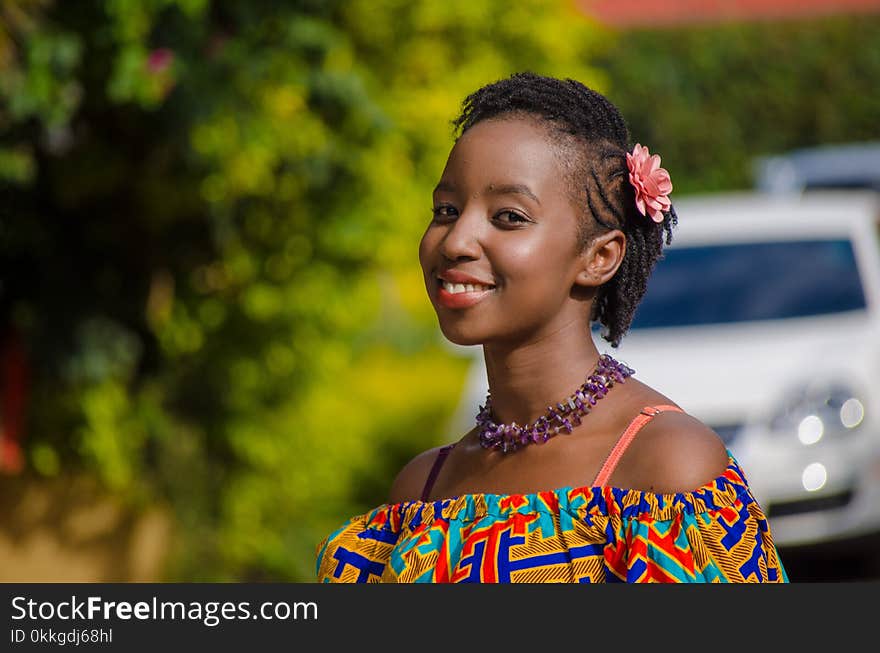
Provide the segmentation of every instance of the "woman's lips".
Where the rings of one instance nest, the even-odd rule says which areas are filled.
[[[494,291],[494,287],[468,292],[469,291],[454,293],[450,292],[444,288],[442,280],[438,280],[438,285],[437,298],[439,304],[445,307],[455,309],[466,308],[477,304]]]

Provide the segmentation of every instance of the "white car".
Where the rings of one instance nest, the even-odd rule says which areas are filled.
[[[632,326],[616,350],[594,332],[597,347],[633,367],[638,378],[663,393],[719,433],[743,467],[757,499],[767,513],[778,547],[813,545],[880,533],[880,278],[879,195],[870,191],[830,191],[785,195],[756,193],[726,194],[676,199],[679,221],[671,243],[655,270]],[[485,400],[486,380],[480,348],[471,348],[475,361],[455,428],[467,430],[473,423],[473,407]]]

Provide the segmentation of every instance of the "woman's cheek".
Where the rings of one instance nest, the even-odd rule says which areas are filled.
[[[420,264],[424,272],[427,272],[426,266],[427,266],[430,253],[436,246],[436,241],[437,239],[430,225],[424,233],[419,241],[418,254]]]

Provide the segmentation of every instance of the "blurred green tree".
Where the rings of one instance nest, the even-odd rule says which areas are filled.
[[[607,75],[607,92],[627,117],[634,139],[649,145],[651,150],[662,153],[664,166],[673,172],[676,193],[683,194],[752,188],[754,180],[753,162],[756,156],[823,144],[880,140],[880,94],[874,91],[880,83],[880,15],[839,15],[810,19],[726,23],[662,29],[637,29],[621,34],[592,62]]]
[[[134,506],[161,501],[175,515],[177,536],[167,570],[167,580],[310,580],[316,545],[341,519],[383,501],[395,469],[418,450],[459,437],[443,428],[456,403],[468,361],[454,355],[439,339],[417,263],[417,242],[430,216],[430,194],[451,143],[451,124],[462,98],[480,85],[521,69],[574,77],[601,88],[601,77],[586,64],[605,36],[569,3],[454,0],[447,2],[365,1],[95,0],[73,3],[13,0],[0,8],[0,178],[4,198],[0,228],[0,322],[22,335],[31,366],[25,447],[28,468],[49,476],[71,468],[90,470]]]

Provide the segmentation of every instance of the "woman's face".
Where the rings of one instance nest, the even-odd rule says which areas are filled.
[[[534,341],[579,318],[587,330],[588,302],[574,300],[570,294],[583,265],[578,239],[579,210],[572,201],[559,149],[544,127],[526,119],[511,118],[482,121],[465,132],[453,147],[433,197],[434,216],[420,241],[419,256],[429,297],[437,313],[441,330],[450,341],[463,345],[505,342],[510,344]]]

